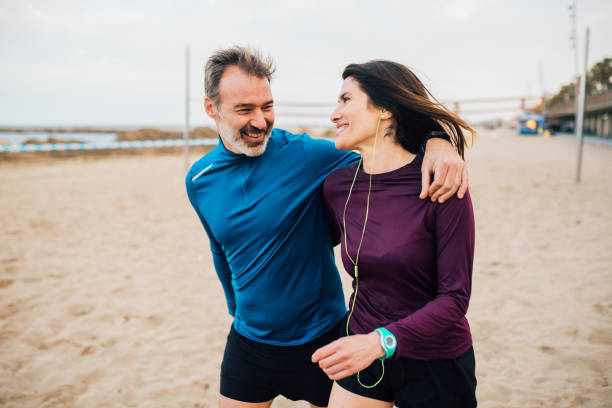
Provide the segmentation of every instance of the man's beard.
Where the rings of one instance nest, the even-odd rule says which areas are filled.
[[[258,129],[248,124],[239,130],[237,131],[228,127],[225,127],[224,122],[220,116],[219,119],[219,128],[220,134],[225,142],[228,142],[234,149],[247,156],[254,157],[262,155],[265,151],[269,138],[274,124],[266,121],[266,128],[263,130]],[[249,142],[243,134],[258,135],[264,134],[263,140],[258,142]]]

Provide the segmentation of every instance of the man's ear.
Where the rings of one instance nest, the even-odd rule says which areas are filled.
[[[218,111],[217,106],[210,97],[206,96],[204,99],[204,108],[208,116],[216,121],[217,120],[219,115]]]

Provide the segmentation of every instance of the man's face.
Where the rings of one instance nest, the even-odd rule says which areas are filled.
[[[232,152],[249,156],[258,156],[264,153],[269,136],[273,128],[274,119],[273,100],[268,80],[249,75],[236,66],[230,66],[225,69],[219,84],[219,104],[215,105],[209,97],[205,98],[205,107],[207,114],[215,120],[217,128],[226,148]]]

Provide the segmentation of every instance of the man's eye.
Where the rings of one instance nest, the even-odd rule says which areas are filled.
[[[262,109],[262,110],[267,111],[268,111],[272,110],[273,106],[274,105],[267,105],[269,106],[264,106]]]
[[[346,103],[346,102],[350,100],[350,98],[345,96],[341,98],[342,102]]]

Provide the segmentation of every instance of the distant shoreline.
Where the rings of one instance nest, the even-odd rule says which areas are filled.
[[[117,135],[114,141],[168,140],[169,139],[184,139],[183,129],[176,127],[103,127],[97,126],[45,127],[0,127],[0,140],[3,140],[3,134],[9,134],[40,133],[32,136],[39,136],[24,141],[25,144],[38,143],[79,142],[79,140],[73,140],[65,134],[106,134],[113,133]],[[332,127],[296,127],[286,129],[294,133],[300,133],[304,132],[309,134],[313,137],[320,137],[329,138],[335,136],[335,131]],[[210,138],[217,138],[218,135],[217,130],[212,127],[205,126],[191,128],[189,137],[193,139]],[[40,137],[47,135],[47,141]]]
[[[183,132],[171,129],[155,128],[134,128],[130,129],[120,128],[82,127],[41,127],[23,128],[15,127],[13,128],[5,127],[0,129],[0,141],[4,140],[3,144],[17,138],[19,144],[56,143],[71,143],[85,141],[98,141],[98,136],[110,135],[112,140],[105,139],[104,141],[132,141],[155,140],[174,140],[183,139],[184,135]],[[217,131],[209,127],[198,127],[190,130],[190,138],[194,139],[211,138],[217,138]]]
[[[51,133],[107,133],[123,131],[131,131],[142,128],[142,126],[125,127],[119,126],[111,126],[107,127],[97,126],[59,126],[55,127],[39,126],[16,126],[12,127],[6,126],[4,127],[0,127],[0,133],[28,133],[32,132]]]
[[[131,132],[148,129],[166,132],[178,133],[182,133],[184,128],[179,126],[151,126],[136,125],[132,126],[0,126],[0,135],[3,133],[29,133],[33,132],[48,133],[110,133]],[[192,127],[191,132],[198,129],[213,129],[207,126],[201,127]]]

